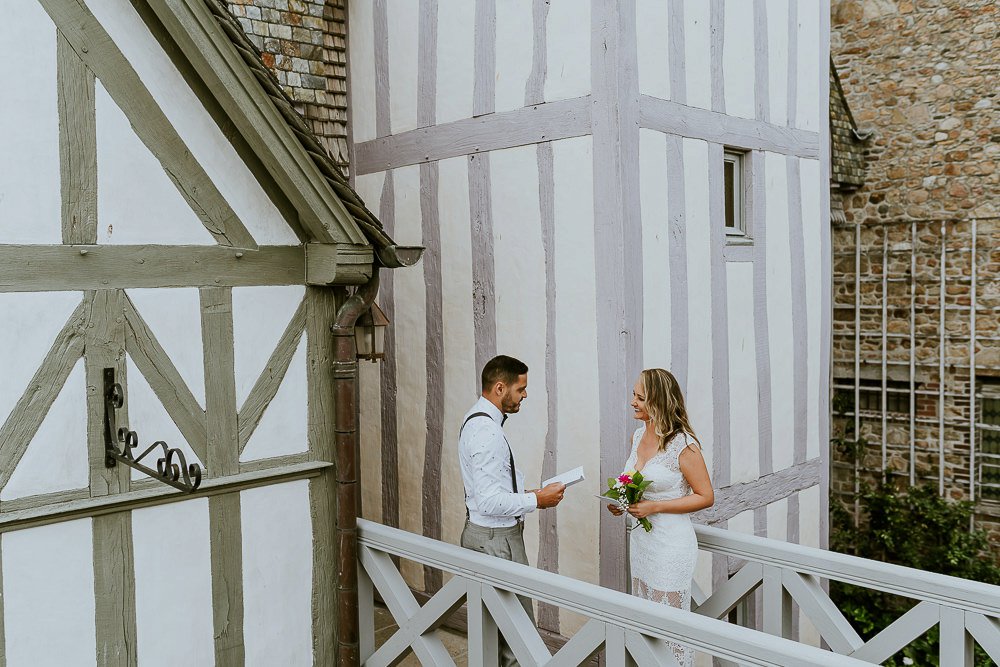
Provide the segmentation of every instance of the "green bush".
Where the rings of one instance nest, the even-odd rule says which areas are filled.
[[[970,502],[954,502],[939,496],[935,487],[928,485],[901,490],[890,482],[883,482],[873,487],[861,485],[859,527],[854,526],[854,518],[840,499],[831,498],[830,549],[861,557],[993,584],[1000,584],[1000,568],[990,554],[986,533],[981,530],[970,531],[973,508]],[[831,581],[831,597],[862,637],[867,640],[889,625],[914,605],[914,600]],[[938,631],[936,626],[884,664],[892,666],[903,665],[902,656],[912,659],[914,665],[938,665]],[[994,665],[977,645],[975,665]]]

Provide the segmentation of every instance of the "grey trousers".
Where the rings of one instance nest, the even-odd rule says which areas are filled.
[[[514,526],[506,528],[488,528],[472,523],[467,517],[461,538],[461,547],[524,565],[528,564],[523,537],[523,523],[519,522]],[[512,652],[501,634],[499,638],[500,661],[501,667],[510,667],[519,665]],[[518,596],[519,601],[534,624],[535,621],[531,600],[525,597]]]

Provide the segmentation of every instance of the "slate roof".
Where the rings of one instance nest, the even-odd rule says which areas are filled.
[[[263,62],[260,52],[246,34],[223,0],[205,0],[212,14],[225,34],[229,37],[241,57],[275,105],[319,170],[375,249],[381,265],[391,268],[410,264],[409,258],[402,258],[396,243],[389,237],[380,221],[369,210],[332,157],[327,153],[314,133],[294,107],[292,101],[280,86],[276,78]]]
[[[860,132],[852,114],[841,84],[835,65],[830,61],[830,92],[829,115],[831,146],[831,179],[839,184],[842,189],[849,190],[859,188],[864,184],[865,172],[864,144],[868,136]]]

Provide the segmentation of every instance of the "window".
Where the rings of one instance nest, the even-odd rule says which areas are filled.
[[[743,238],[749,238],[744,201],[744,183],[745,177],[744,154],[730,150],[724,152],[724,209],[726,234],[731,240]]]
[[[885,412],[891,414],[910,414],[910,383],[906,381],[886,380],[886,399]],[[859,413],[882,413],[882,385],[881,380],[872,378],[862,378],[858,381],[859,393]],[[840,414],[851,413],[854,409],[854,380],[850,378],[839,378],[835,381],[834,398],[834,412]]]

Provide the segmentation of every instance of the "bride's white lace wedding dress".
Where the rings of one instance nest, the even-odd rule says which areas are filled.
[[[631,578],[633,595],[686,610],[690,610],[690,594],[693,575],[697,559],[697,539],[688,514],[657,513],[649,516],[653,529],[648,533],[638,524],[631,530],[630,545]],[[688,495],[692,490],[679,468],[679,454],[689,445],[698,446],[689,434],[681,433],[671,439],[664,450],[658,452],[646,462],[641,472],[644,478],[652,481],[644,493],[644,499],[654,501],[670,500]],[[689,667],[693,664],[694,650],[671,642],[671,648],[680,667]],[[625,471],[635,470],[638,444],[647,428],[644,423],[633,434],[631,451],[625,465]]]

